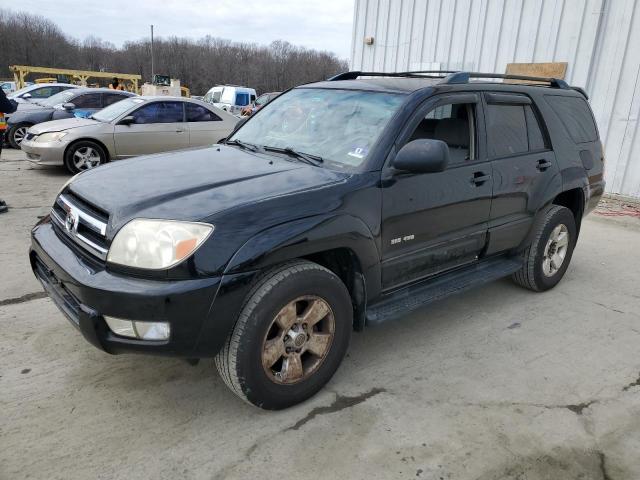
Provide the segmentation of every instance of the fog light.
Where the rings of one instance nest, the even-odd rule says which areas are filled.
[[[136,338],[137,336],[133,326],[133,322],[131,321],[119,319],[117,318],[104,316],[105,320],[112,332],[118,335],[131,338]]]
[[[170,324],[166,322],[145,322],[125,320],[112,317],[104,316],[106,323],[114,334],[125,337],[146,340],[167,340],[170,336]]]
[[[165,340],[169,338],[170,334],[170,324],[165,322],[140,322],[136,321],[134,324],[135,331],[137,332],[139,338],[145,340]]]

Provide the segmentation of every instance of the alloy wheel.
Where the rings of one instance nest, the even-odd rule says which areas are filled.
[[[568,229],[564,224],[560,224],[555,227],[551,233],[544,249],[542,266],[544,275],[548,277],[554,276],[563,264],[568,251],[569,241],[569,234]]]
[[[16,128],[13,134],[13,138],[16,144],[20,145],[26,136],[29,127],[24,126]]]
[[[73,158],[74,166],[79,170],[87,170],[95,167],[99,165],[101,161],[100,155],[98,151],[92,147],[86,146],[77,149],[73,154]]]
[[[325,300],[316,296],[302,296],[290,302],[281,309],[272,321],[263,341],[261,357],[263,367],[267,375],[276,384],[293,384],[309,378],[318,369],[325,359],[333,341],[335,330],[335,318],[330,306]]]

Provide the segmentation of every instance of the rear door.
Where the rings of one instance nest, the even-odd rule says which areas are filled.
[[[427,138],[442,140],[449,146],[450,162],[445,171],[434,173],[405,173],[386,166],[382,173],[383,194],[382,223],[382,281],[384,289],[390,289],[476,260],[485,246],[492,191],[491,166],[486,157],[481,136],[477,133],[483,131],[482,105],[479,95],[474,93],[446,94],[430,99],[417,111],[397,145],[398,149],[411,140]]]
[[[134,118],[134,122],[128,125],[116,124],[114,131],[114,139],[117,157],[122,158],[133,156],[181,149],[189,146],[189,135],[184,118],[183,102],[177,101],[154,101],[145,104],[130,114]]]
[[[206,107],[195,103],[185,102],[186,119],[189,132],[189,142],[191,146],[202,146],[211,145],[217,143],[220,139],[224,138],[229,134],[231,129],[228,123]]]
[[[489,242],[487,254],[495,253],[518,246],[524,239],[531,227],[535,213],[545,201],[546,193],[558,172],[558,168],[554,153],[549,146],[548,135],[544,128],[535,105],[528,96],[519,94],[484,93],[487,137],[487,149],[494,179],[494,191],[489,224]]]

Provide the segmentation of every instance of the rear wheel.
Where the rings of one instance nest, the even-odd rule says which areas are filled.
[[[71,145],[67,150],[65,154],[64,163],[68,171],[74,174],[97,167],[107,161],[107,155],[103,148],[98,143],[88,140],[84,140]]]
[[[20,149],[20,145],[26,136],[27,132],[31,125],[26,123],[20,123],[13,126],[8,130],[7,135],[7,139],[12,148],[16,149]]]
[[[553,205],[546,212],[543,220],[536,230],[532,243],[525,251],[523,255],[523,267],[513,275],[514,281],[524,287],[536,291],[544,291],[554,287],[561,280],[567,269],[571,259],[577,236],[575,220],[571,211],[565,207]]]
[[[230,389],[243,400],[265,409],[282,409],[298,403],[312,396],[325,385],[335,372],[341,362],[349,343],[352,326],[352,307],[349,293],[340,279],[330,271],[319,265],[304,260],[285,264],[265,274],[250,293],[236,324],[223,349],[216,357],[216,366],[222,378]]]

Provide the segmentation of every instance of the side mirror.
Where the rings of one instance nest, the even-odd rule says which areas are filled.
[[[33,96],[29,93],[24,93],[22,96],[21,94],[21,98],[25,99],[29,99]]]
[[[416,139],[404,145],[397,154],[393,162],[393,167],[399,170],[417,173],[432,173],[444,171],[449,161],[449,150],[447,144],[441,140],[427,139]]]
[[[120,125],[130,125],[134,123],[135,123],[135,117],[131,115],[127,116],[126,116],[123,118],[118,122]]]
[[[244,125],[249,119],[249,117],[248,116],[244,116],[236,123],[232,131],[229,135],[230,136],[232,135],[240,129],[242,125]]]
[[[76,108],[75,104],[68,102],[70,103],[65,103],[62,105],[64,109],[64,110],[69,111],[73,110]]]

